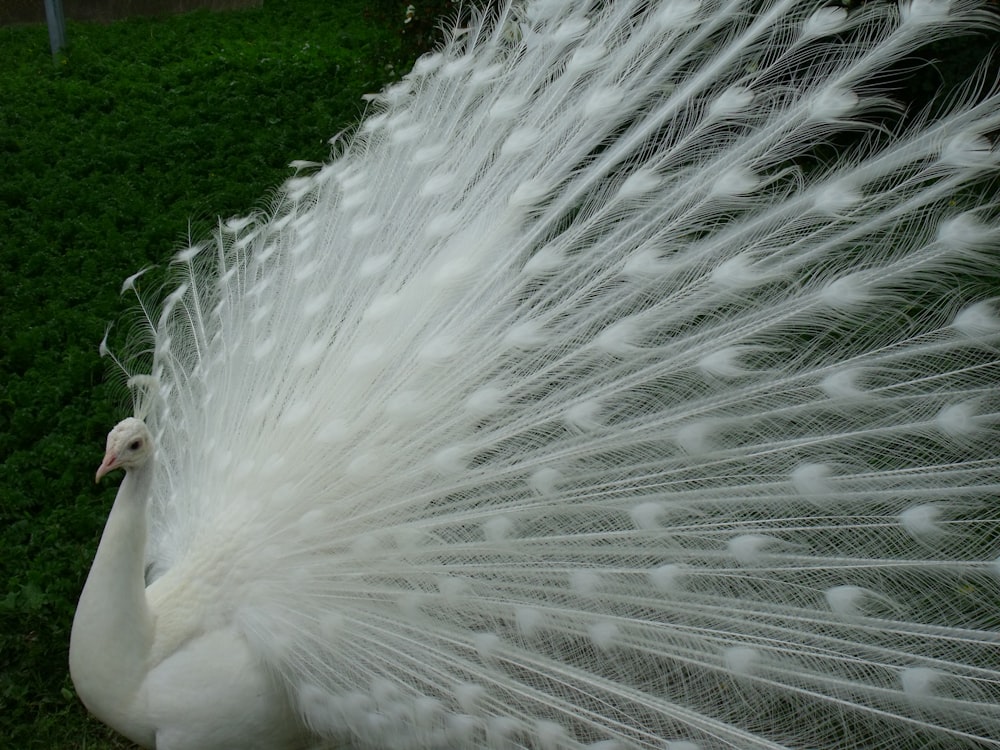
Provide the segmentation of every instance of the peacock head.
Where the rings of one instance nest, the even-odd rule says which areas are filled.
[[[127,470],[143,466],[153,454],[153,442],[151,433],[143,421],[133,417],[120,421],[108,435],[105,454],[102,462],[96,473],[95,482],[100,480],[108,472],[121,468]]]

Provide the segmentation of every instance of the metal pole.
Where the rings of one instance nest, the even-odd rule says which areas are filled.
[[[45,8],[51,48],[53,59],[57,61],[60,53],[66,46],[66,40],[65,23],[63,9],[62,0],[45,0]]]

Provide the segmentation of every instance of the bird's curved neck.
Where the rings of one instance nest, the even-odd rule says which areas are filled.
[[[153,640],[153,619],[146,599],[144,572],[148,498],[153,476],[153,461],[128,472],[121,484],[80,599],[73,625],[70,648],[70,670],[78,694],[89,710],[104,722],[141,744],[148,730],[132,724],[134,702],[150,666],[148,662]]]

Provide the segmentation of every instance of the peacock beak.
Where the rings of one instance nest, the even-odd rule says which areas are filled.
[[[105,454],[104,458],[96,473],[95,479],[95,483],[99,482],[102,477],[109,472],[117,468],[117,455],[109,452],[110,453]]]

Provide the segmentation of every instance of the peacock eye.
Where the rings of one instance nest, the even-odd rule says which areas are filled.
[[[142,441],[140,440],[136,440],[129,444],[129,449],[134,451],[139,449],[142,445]]]

